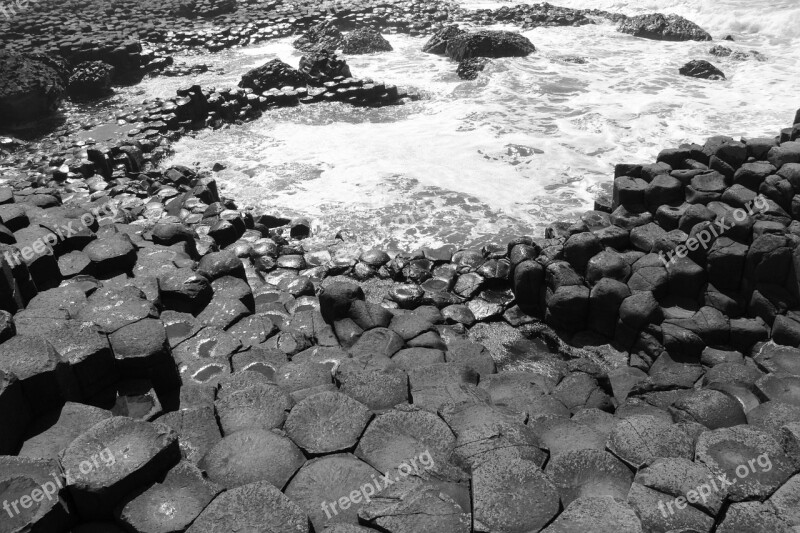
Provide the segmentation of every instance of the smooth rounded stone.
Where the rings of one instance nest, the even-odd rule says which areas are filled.
[[[709,469],[704,464],[681,458],[658,458],[636,473],[635,482],[649,488],[673,497],[684,497],[694,506],[712,516],[716,516],[724,503],[727,492],[726,487],[712,485],[711,481],[718,481]]]
[[[200,310],[211,300],[213,291],[207,278],[189,268],[180,268],[159,276],[158,280],[161,299],[164,308],[182,312],[195,312]]]
[[[717,527],[715,531],[721,533],[735,533],[749,531],[766,531],[778,533],[790,533],[796,531],[795,527],[778,511],[769,502],[743,502],[731,504],[727,509],[724,517]]]
[[[531,461],[543,466],[547,455],[540,449],[541,445],[535,429],[525,425],[522,418],[513,412],[503,412],[502,408],[497,408],[481,402],[478,399],[475,403],[449,404],[441,408],[441,415],[453,431],[457,438],[453,458],[458,464],[468,470],[472,470],[489,457],[494,457],[499,453],[509,457],[515,457]]]
[[[76,438],[96,424],[113,416],[110,411],[96,407],[72,402],[66,402],[63,407],[38,419],[35,425],[28,430],[32,436],[26,439],[18,455],[34,459],[58,459],[62,451]]]
[[[134,531],[145,533],[168,533],[185,530],[223,489],[219,486],[205,480],[201,471],[190,462],[181,462],[167,474],[163,482],[154,484],[142,493],[122,503],[119,518],[121,522]]]
[[[73,441],[64,452],[61,462],[64,471],[70,473],[72,477],[66,484],[80,514],[85,519],[109,517],[112,509],[121,499],[142,486],[159,479],[164,472],[180,460],[180,452],[177,433],[163,424],[146,422],[124,417],[112,417],[98,423]]]
[[[305,462],[305,457],[299,448],[287,438],[265,429],[251,428],[234,433],[225,437],[211,449],[198,465],[207,473],[210,480],[230,489],[262,480],[267,481],[279,489],[283,489],[287,482]]]
[[[467,306],[460,304],[456,304],[444,308],[442,311],[443,316],[448,323],[453,323],[462,324],[468,327],[472,326],[476,321],[476,317]]]
[[[361,253],[359,260],[364,263],[375,268],[382,266],[389,262],[391,259],[389,255],[384,251],[376,249],[370,249]]]
[[[310,533],[310,524],[307,515],[294,501],[266,481],[257,481],[228,490],[217,496],[204,510],[186,531],[188,533],[227,533],[233,531],[250,531],[262,533]]]
[[[180,410],[164,414],[157,421],[168,426],[177,432],[182,457],[196,465],[202,458],[221,438],[220,431],[213,405],[209,405],[201,406],[188,406],[182,401]]]
[[[293,407],[286,420],[285,429],[288,436],[308,454],[319,455],[349,449],[355,446],[372,415],[366,406],[344,394],[337,392],[323,392],[308,397]]]
[[[639,533],[643,531],[640,520],[631,506],[619,499],[608,496],[586,496],[574,500],[549,526],[544,529],[542,533],[574,533],[580,531],[591,531],[595,533]]]
[[[795,467],[776,439],[764,432],[745,425],[703,432],[697,440],[695,460],[706,465],[715,476],[724,476],[734,484],[728,486],[728,499],[735,502],[766,498],[788,479],[795,472]]]
[[[323,290],[319,293],[320,311],[325,321],[330,323],[347,317],[351,307],[354,303],[365,299],[363,291],[360,286],[352,283],[336,281],[332,283],[323,285]]]
[[[407,284],[405,285],[394,285],[389,291],[388,296],[389,300],[398,304],[401,309],[414,309],[423,303],[424,291],[419,286],[411,284]]]
[[[769,433],[777,439],[780,434],[780,429],[783,425],[795,422],[800,422],[800,406],[786,403],[779,401],[768,401],[751,409],[747,414],[747,421],[749,425],[755,428]]]
[[[441,350],[446,350],[447,346],[438,332],[434,331],[428,331],[408,341],[406,344],[409,348],[423,348]]]
[[[369,465],[350,454],[343,453],[313,459],[307,462],[294,477],[287,487],[285,493],[292,501],[296,503],[308,514],[315,529],[321,532],[326,525],[339,524],[358,524],[358,511],[369,501],[365,498],[370,493],[376,478],[380,479],[381,473]],[[362,487],[369,484],[370,488],[361,493]],[[354,499],[351,495],[357,495]]]
[[[559,510],[559,497],[556,487],[535,463],[520,459],[511,459],[500,455],[493,458],[488,458],[473,471],[472,483],[474,530],[482,532],[497,531],[539,531],[555,517]]]
[[[589,283],[593,285],[603,279],[613,279],[623,283],[626,282],[631,273],[631,267],[620,254],[609,250],[598,253],[588,261],[586,278]]]
[[[392,330],[385,328],[374,328],[365,332],[351,348],[350,353],[355,357],[363,357],[382,356],[391,357],[401,349],[403,348],[404,343],[402,337]]]
[[[644,463],[660,457],[680,457],[688,459],[692,458],[694,454],[694,445],[690,437],[669,423],[650,415],[635,415],[623,419],[618,422],[610,434],[607,446],[610,451],[627,463],[637,468]]]
[[[304,389],[331,383],[332,379],[330,368],[324,364],[308,362],[289,362],[278,369],[275,380],[277,385],[289,392],[295,392]]]
[[[626,501],[635,511],[641,522],[643,530],[661,533],[676,531],[710,532],[714,524],[714,519],[700,510],[683,502],[679,508],[674,497],[649,488],[635,482],[631,486]]]
[[[93,241],[84,248],[84,251],[95,266],[97,272],[102,275],[115,274],[131,270],[136,262],[136,249],[128,236],[123,234],[118,234],[110,237],[100,238]]]
[[[449,459],[455,448],[456,438],[453,432],[443,420],[436,415],[413,407],[399,407],[374,418],[364,433],[355,451],[355,455],[383,473],[396,471],[402,463],[423,454],[429,454],[433,463],[431,469],[438,479],[461,481],[465,474],[449,463]]]
[[[585,449],[604,450],[607,436],[597,431],[590,427],[568,420],[564,420],[555,424],[539,436],[542,448],[547,449],[550,453],[551,459],[560,454]]]
[[[567,451],[551,458],[546,467],[545,471],[559,492],[562,505],[566,507],[577,498],[608,496],[624,500],[633,481],[633,474],[625,464],[611,454],[603,450],[591,449],[579,449]]]
[[[75,521],[70,507],[61,492],[64,477],[57,460],[30,459],[11,456],[0,456],[0,496],[4,504],[3,515],[0,530],[6,533],[28,532],[45,533],[66,531],[66,526]]]
[[[794,142],[785,142],[778,146],[772,147],[769,151],[767,156],[768,162],[780,170],[785,164],[800,163],[800,142],[792,141]]]
[[[713,390],[697,390],[677,401],[669,409],[675,421],[691,421],[699,423],[711,429],[715,429],[734,426],[747,423],[747,419],[740,403],[734,398],[722,392]]]
[[[0,371],[13,374],[19,379],[22,393],[34,413],[41,413],[58,406],[68,399],[73,399],[77,393],[75,379],[69,366],[60,356],[49,342],[43,338],[23,335],[17,335],[0,345]]]
[[[234,252],[229,250],[210,253],[204,256],[200,261],[197,268],[197,273],[205,277],[212,282],[217,279],[228,275],[240,278],[245,279],[245,275],[244,266],[240,258],[238,258]]]
[[[219,397],[215,403],[216,411],[223,434],[227,436],[239,431],[251,428],[270,429],[282,427],[293,402],[287,392],[276,385],[264,383],[255,384],[227,387],[224,396]]]

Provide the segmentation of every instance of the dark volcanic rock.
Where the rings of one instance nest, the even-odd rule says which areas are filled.
[[[4,52],[0,54],[0,126],[7,126],[15,123],[33,120],[47,115],[55,111],[64,95],[65,89],[64,72],[55,61],[40,56],[15,54]]]
[[[452,59],[459,61],[475,57],[487,57],[491,58],[508,57],[524,57],[536,51],[534,45],[525,37],[517,33],[505,31],[481,30],[474,33],[466,33],[458,34],[449,41],[446,47],[446,54]]]
[[[688,63],[679,69],[680,74],[685,76],[713,80],[725,80],[726,78],[724,73],[712,64],[704,60],[693,60]]]
[[[344,60],[337,57],[334,53],[330,52],[326,49],[310,52],[309,55],[302,57],[299,64],[299,69],[307,78],[310,84],[319,85],[327,81],[332,81],[334,77],[341,76],[348,78],[352,76],[350,69]]]
[[[467,32],[464,30],[460,29],[458,25],[451,25],[443,28],[436,32],[427,43],[422,47],[422,52],[443,55],[445,54],[447,46],[450,40]]]
[[[654,14],[634,16],[622,21],[618,27],[617,31],[640,37],[657,40],[680,41],[696,40],[701,41],[709,41],[713,38],[704,30],[693,22],[674,14],[666,16],[662,14]]]
[[[335,27],[331,21],[324,21],[308,30],[303,36],[294,41],[293,46],[298,49],[304,52],[313,52],[324,49],[333,51],[339,48],[344,38],[343,34]]]
[[[367,54],[388,51],[392,51],[394,47],[378,32],[368,28],[362,28],[353,31],[344,37],[342,48],[342,52],[346,54]]]
[[[473,80],[477,78],[480,72],[484,70],[485,66],[490,62],[487,58],[478,57],[466,59],[460,62],[457,68],[457,74],[461,79],[468,80]]]
[[[263,65],[247,72],[242,78],[238,87],[253,89],[258,94],[270,89],[279,89],[286,86],[297,87],[305,87],[307,82],[305,76],[294,68],[278,59],[274,59]]]
[[[101,61],[91,61],[82,63],[76,66],[68,82],[68,92],[72,98],[95,98],[103,96],[112,91],[112,83],[115,71],[114,67]]]

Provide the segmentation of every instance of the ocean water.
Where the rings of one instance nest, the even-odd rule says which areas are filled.
[[[650,41],[621,34],[609,23],[573,28],[541,28],[524,32],[539,50],[527,58],[496,59],[476,81],[462,81],[455,75],[456,63],[419,51],[428,38],[387,34],[394,52],[346,58],[354,75],[415,88],[425,96],[419,102],[379,109],[354,108],[341,104],[319,104],[269,112],[254,122],[188,137],[176,143],[176,155],[164,163],[209,166],[219,161],[228,167],[216,176],[225,194],[261,211],[291,216],[309,215],[318,235],[331,236],[341,229],[350,230],[363,246],[377,245],[396,250],[448,243],[469,247],[525,234],[540,235],[545,225],[554,220],[570,220],[591,207],[595,194],[610,187],[616,162],[650,162],[662,148],[703,140],[710,135],[771,136],[790,123],[800,103],[796,87],[800,66],[800,3],[796,0],[561,0],[555,4],[578,8],[596,8],[632,14],[651,12],[677,13],[697,22],[714,36],[716,43]],[[195,80],[206,86],[235,86],[243,72],[276,57],[296,66],[301,56],[287,39],[219,54],[176,58],[186,62],[206,63],[222,72],[203,74]],[[677,68],[692,59],[707,59],[721,68],[729,79],[716,82],[679,77]],[[189,80],[160,78],[126,90],[124,98],[168,96]],[[735,50],[762,52],[767,61],[738,61],[710,56],[707,51],[730,33],[736,41],[721,43]],[[493,7],[512,4],[464,1],[468,8]],[[577,56],[586,60],[581,65],[564,59]]]

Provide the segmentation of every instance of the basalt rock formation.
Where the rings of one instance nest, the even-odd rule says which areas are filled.
[[[710,34],[694,23],[682,17],[673,14],[665,16],[659,13],[630,17],[620,22],[618,31],[638,37],[657,40],[678,41],[694,40],[699,41],[712,41]]]

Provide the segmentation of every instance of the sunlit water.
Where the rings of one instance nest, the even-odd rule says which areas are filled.
[[[796,86],[800,63],[800,3],[795,0],[564,0],[560,4],[578,8],[599,8],[631,14],[656,11],[681,14],[703,26],[718,41],[731,33],[737,42],[724,44],[738,50],[757,50],[768,57],[766,62],[722,59],[708,55],[712,43],[670,43],[639,39],[618,33],[611,24],[563,28],[542,28],[524,33],[539,50],[527,58],[495,60],[477,81],[462,81],[455,75],[456,63],[419,51],[427,38],[387,35],[394,52],[346,58],[354,75],[414,87],[426,95],[422,101],[380,109],[353,108],[342,104],[318,104],[269,112],[254,122],[217,131],[206,131],[179,141],[170,163],[210,166],[219,161],[228,167],[216,176],[227,196],[265,212],[311,216],[319,233],[332,235],[340,228],[350,229],[366,245],[378,244],[395,250],[447,243],[469,246],[523,234],[538,234],[549,221],[570,218],[591,207],[596,192],[610,186],[614,163],[649,161],[663,148],[721,133],[733,136],[770,136],[789,124],[799,103]],[[296,66],[301,56],[287,39],[259,46],[178,60],[206,63],[225,72],[196,77],[203,86],[235,86],[243,72],[276,57]],[[709,59],[725,72],[729,80],[715,82],[679,77],[678,68],[691,59]],[[169,95],[189,80],[159,78],[127,90],[127,99]],[[503,3],[467,2],[468,7],[497,7]],[[563,61],[566,56],[583,56],[585,64]]]

